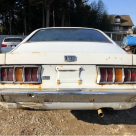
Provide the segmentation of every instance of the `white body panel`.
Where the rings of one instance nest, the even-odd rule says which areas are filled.
[[[7,55],[3,54],[0,54],[0,65],[4,65],[6,63],[5,60],[5,56]]]
[[[101,65],[99,64],[114,65],[132,65],[132,55],[130,54],[120,54],[102,53],[69,53],[71,52],[64,53],[60,52],[62,53],[38,53],[35,52],[31,53],[7,53],[6,56],[6,64],[61,64],[94,64]],[[77,57],[77,60],[73,62],[67,62],[64,60],[64,56],[66,55],[73,55]]]
[[[123,54],[127,54],[124,50],[117,45],[112,43],[108,43],[92,42],[33,42],[29,43],[22,43],[17,49],[12,52],[15,53],[22,52],[20,53],[27,52],[48,52],[46,53],[52,52],[59,53],[59,52],[81,53],[108,53]]]

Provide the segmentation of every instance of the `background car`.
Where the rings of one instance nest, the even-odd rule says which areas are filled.
[[[19,37],[8,37],[4,39],[1,46],[1,53],[5,53],[9,52],[19,44],[23,39]]]

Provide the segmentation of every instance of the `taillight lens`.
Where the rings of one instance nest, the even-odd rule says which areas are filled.
[[[1,81],[13,81],[13,68],[1,68]]]
[[[2,44],[1,47],[7,47],[7,45],[6,44]]]
[[[102,84],[109,83],[116,83],[114,84],[121,83],[125,83],[123,84],[128,83],[135,83],[136,85],[136,68],[131,67],[127,68],[122,66],[123,67],[113,67],[109,68],[99,67],[100,72],[99,70],[98,74],[97,83],[104,83]]]
[[[112,68],[108,68],[107,71],[107,76],[108,74],[107,79],[108,82],[112,82],[113,80],[113,69]]]
[[[11,68],[8,68],[8,76],[7,74],[8,78],[8,81],[13,81],[13,70],[15,69]]]
[[[32,66],[34,67],[30,66],[31,67],[24,66],[17,67],[7,66],[8,67],[4,66],[6,67],[1,66],[0,69],[0,82],[5,83],[30,83],[28,82],[33,83],[41,83],[41,67],[39,66],[35,67],[37,66]]]
[[[131,81],[136,81],[136,69],[132,69],[131,72]]]
[[[124,75],[125,77],[124,82],[132,82],[136,81],[136,69],[125,68],[124,71]]]
[[[113,69],[111,68],[100,68],[100,75],[101,79],[100,77],[100,82],[113,82]]]
[[[115,68],[115,82],[122,82],[122,68]]]
[[[106,82],[107,80],[107,73],[106,75],[107,69],[101,68],[100,71],[101,77],[100,81],[102,82]]]
[[[23,81],[23,68],[16,68],[15,71],[15,75],[16,81],[21,82]]]
[[[31,68],[25,68],[25,81],[31,81]]]
[[[131,69],[124,69],[124,73],[125,77],[124,80],[125,82],[129,82],[131,79]]]
[[[38,81],[37,74],[38,68],[25,68],[25,81],[29,82],[33,81],[37,82]]]
[[[32,74],[32,81],[38,81],[37,74],[38,68],[34,68],[33,67],[32,72],[31,76]]]

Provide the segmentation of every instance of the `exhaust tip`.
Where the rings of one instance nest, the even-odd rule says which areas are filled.
[[[101,118],[105,117],[104,116],[103,110],[101,109],[99,109],[98,112],[98,116]]]

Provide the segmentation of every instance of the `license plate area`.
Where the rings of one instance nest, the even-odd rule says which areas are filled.
[[[70,83],[82,84],[81,83],[82,80],[81,79],[81,74],[82,68],[78,66],[70,67],[72,66],[66,66],[64,67],[56,67],[57,73],[58,74],[57,79],[57,84]]]

